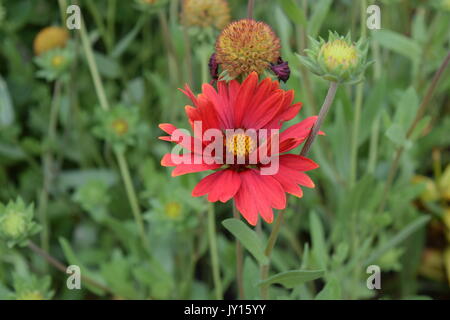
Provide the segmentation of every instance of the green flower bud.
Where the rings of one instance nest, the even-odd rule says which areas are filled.
[[[68,74],[69,69],[74,57],[73,53],[74,51],[73,46],[70,42],[67,47],[63,48],[56,48],[45,52],[34,58],[35,63],[37,64],[40,69],[37,72],[37,76],[46,80],[50,82],[59,79],[63,79],[68,77],[69,73]]]
[[[356,43],[352,43],[349,33],[346,38],[330,31],[328,42],[321,38],[317,41],[311,38],[311,48],[305,50],[307,56],[297,55],[301,62],[312,72],[320,76],[329,81],[341,83],[356,83],[363,80],[363,71],[371,64],[366,62],[367,50],[368,49],[367,42],[361,39]]]
[[[0,238],[6,241],[9,247],[11,247],[17,244],[21,245],[25,245],[28,238],[32,235],[39,231],[39,227],[33,221],[34,210],[33,205],[26,206],[22,199],[18,198],[15,202],[11,201],[5,206],[0,203]]]
[[[49,276],[46,276],[42,278],[38,278],[32,274],[24,275],[13,274],[14,293],[11,298],[18,300],[41,300],[52,299],[53,293],[50,289],[51,280]]]

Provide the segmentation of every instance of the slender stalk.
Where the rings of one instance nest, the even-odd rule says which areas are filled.
[[[280,230],[283,220],[284,215],[284,211],[279,211],[275,222],[268,240],[268,242],[264,252],[269,261],[274,247],[279,234]],[[260,271],[261,281],[267,280],[269,274],[270,262],[267,264],[265,264],[260,267]],[[261,299],[266,300],[269,298],[269,286],[265,285],[260,287],[260,293]]]
[[[377,160],[378,148],[379,136],[379,132],[380,124],[381,120],[379,116],[377,116],[374,121],[372,125],[371,136],[370,140],[369,153],[369,158],[367,171],[368,173],[373,175],[375,172]]]
[[[131,180],[128,163],[125,157],[122,153],[116,151],[115,153],[120,169],[121,174],[127,193],[128,198],[136,223],[138,227],[143,246],[148,249],[149,245],[148,237],[146,236],[141,211],[138,203],[135,189]],[[110,108],[105,91],[98,69],[88,37],[84,22],[80,31],[82,44],[94,84],[95,89],[101,106],[104,110],[109,110]]]
[[[86,29],[83,20],[82,26],[80,32],[82,45],[88,64],[94,84],[95,89],[101,106],[104,110],[108,110],[110,108],[109,105],[104,88],[93,53]]]
[[[60,10],[61,24],[62,25],[64,26],[65,25],[67,13],[66,14],[67,6],[67,0],[58,0]]]
[[[67,266],[65,265],[38,246],[33,242],[29,241],[27,245],[30,250],[31,250],[43,258],[51,265],[60,271],[64,273],[66,273],[67,269]],[[112,290],[104,285],[89,277],[82,274],[81,275],[81,279],[94,286],[102,290],[111,294],[114,294]]]
[[[359,137],[359,131],[363,98],[364,86],[364,82],[361,83],[356,86],[356,97],[352,137],[351,143],[350,164],[350,174],[349,185],[351,189],[356,182],[357,172],[358,147]],[[361,0],[360,3],[360,34],[362,38],[366,38],[367,30],[365,20],[366,16],[367,0]]]
[[[359,130],[360,124],[363,95],[364,83],[357,84],[356,93],[356,98],[353,125],[351,144],[350,159],[350,176],[349,185],[350,189],[353,187],[356,181],[357,163],[358,150],[359,134]]]
[[[247,10],[247,18],[249,19],[253,19],[253,15],[254,11],[255,0],[250,0],[248,1]]]
[[[245,293],[243,283],[243,251],[242,246],[239,240],[237,238],[236,241],[236,272],[237,278],[238,292],[238,296],[241,300],[245,299]],[[234,218],[240,220],[240,216],[238,212],[234,201],[233,202],[233,214]]]
[[[53,178],[53,170],[54,160],[52,148],[46,152],[42,157],[43,183],[42,190],[40,196],[38,213],[40,218],[40,222],[42,226],[41,239],[41,245],[45,250],[49,251],[50,229],[47,214],[49,194]],[[54,88],[50,112],[50,116],[47,134],[48,141],[49,141],[52,147],[55,142],[56,130],[58,119],[61,90],[61,81],[55,81]]]
[[[218,253],[216,229],[215,224],[215,219],[214,204],[208,202],[208,213],[207,211],[208,219],[208,235],[210,251],[212,269],[214,285],[216,300],[222,300],[223,298],[222,281],[221,283],[220,271],[219,258]]]
[[[379,138],[379,131],[381,119],[380,116],[377,116],[372,124],[370,142],[369,147],[369,151],[367,171],[368,173],[373,175],[375,172],[377,161],[378,150]],[[377,41],[372,41],[372,50],[374,57],[374,75],[373,77],[374,81],[378,81],[381,77],[381,65],[380,46]]]
[[[336,91],[339,83],[330,81],[330,85],[325,99],[323,104],[320,110],[318,118],[306,142],[301,151],[301,156],[306,156],[309,151],[311,146],[315,139],[326,116],[330,108],[335,97]]]
[[[149,248],[148,240],[145,232],[145,228],[143,220],[136,193],[134,189],[133,184],[127,162],[123,153],[118,151],[115,151],[116,156],[125,187],[132,211],[135,220],[138,228],[142,243],[144,246],[144,248]]]
[[[446,57],[433,77],[432,82],[427,91],[425,96],[420,105],[417,111],[413,122],[409,128],[406,135],[406,139],[409,139],[414,131],[417,125],[424,115],[428,107],[430,101],[436,88],[439,81],[444,71],[448,65],[450,60],[450,50]],[[381,212],[384,210],[389,192],[397,171],[399,166],[400,160],[404,150],[404,146],[400,146],[397,150],[395,155],[394,160],[390,168],[384,189],[383,196],[378,211]]]

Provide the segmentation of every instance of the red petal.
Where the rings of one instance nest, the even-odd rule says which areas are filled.
[[[161,161],[161,166],[171,167],[175,166],[175,168],[172,172],[173,177],[189,173],[205,171],[210,170],[214,170],[219,168],[223,165],[217,163],[207,164],[203,162],[204,158],[200,155],[192,154],[194,153],[184,155],[187,159],[186,163],[179,163],[173,160],[180,160],[181,155],[168,153],[164,155]],[[201,163],[195,163],[199,161]]]
[[[237,94],[236,100],[234,104],[234,118],[235,116],[234,127],[237,128],[241,128],[245,112],[250,110],[247,109],[251,103],[251,101],[254,95],[255,90],[258,84],[258,75],[256,72],[252,72],[244,81],[241,85],[239,90]]]
[[[238,209],[250,224],[255,225],[257,221],[258,212],[266,222],[271,223],[273,220],[273,213],[272,208],[280,209],[284,209],[286,205],[286,198],[284,190],[278,181],[271,176],[265,175],[260,175],[260,172],[256,170],[247,170],[240,173],[241,179],[241,187],[235,197],[237,209]]]
[[[241,181],[238,173],[233,170],[220,170],[202,179],[196,186],[192,192],[192,196],[196,197],[201,196],[208,194],[208,201],[213,202],[220,201],[224,203],[234,197],[239,188],[241,184]]]

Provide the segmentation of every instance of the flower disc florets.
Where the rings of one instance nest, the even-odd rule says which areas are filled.
[[[311,38],[311,48],[305,50],[307,57],[298,55],[298,57],[303,64],[314,73],[322,77],[327,80],[342,83],[354,83],[362,81],[363,77],[363,72],[370,63],[366,63],[367,47],[367,42],[361,39],[356,43],[353,43],[349,34],[345,37],[341,36],[334,32],[330,32],[328,42],[321,38],[317,41]]]
[[[267,24],[250,19],[243,19],[231,23],[221,33],[216,42],[216,54],[215,58],[218,64],[220,64],[226,74],[222,75],[224,79],[231,78],[236,78],[241,75],[245,76],[254,71],[261,75],[266,69],[270,69],[271,65],[277,63],[280,56],[280,41],[273,31]]]

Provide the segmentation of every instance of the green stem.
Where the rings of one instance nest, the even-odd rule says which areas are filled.
[[[221,283],[220,270],[219,259],[217,243],[217,239],[215,223],[215,219],[214,204],[208,202],[208,213],[207,211],[208,219],[208,235],[210,251],[212,269],[214,285],[216,300],[222,300],[223,298],[222,281]]]
[[[253,19],[253,15],[254,11],[255,0],[248,0],[247,11],[247,18],[249,19]]]
[[[279,234],[281,227],[283,221],[284,211],[279,211],[275,222],[270,235],[268,241],[264,254],[268,259],[270,261],[271,255]],[[261,282],[267,279],[269,274],[270,262],[261,266],[260,270]],[[261,299],[266,300],[269,298],[269,285],[265,285],[260,287],[260,293]]]
[[[350,164],[350,174],[349,185],[351,189],[356,182],[357,176],[358,145],[359,141],[359,131],[361,115],[361,111],[363,102],[364,84],[363,82],[358,84],[356,90],[356,97],[352,137],[351,143]],[[367,0],[362,0],[360,3],[360,34],[362,38],[366,38],[367,30],[365,20],[366,16]]]
[[[237,238],[236,240],[236,274],[238,289],[238,296],[241,300],[245,299],[245,295],[243,281],[243,251],[242,246],[239,240]],[[234,218],[240,220],[240,216],[238,212],[234,201],[233,202],[233,214]]]
[[[338,87],[338,82],[330,82],[329,88],[326,97],[322,106],[320,110],[318,118],[312,129],[310,134],[302,149],[301,154],[302,156],[306,156],[308,153],[312,144],[314,141],[326,116],[334,100],[336,92]]]
[[[101,79],[95,59],[88,35],[83,20],[82,25],[80,32],[83,49],[86,57],[91,74],[94,84],[95,89],[101,106],[104,110],[108,110],[110,108],[106,95],[102,80]]]
[[[134,188],[127,162],[123,153],[118,151],[115,151],[116,156],[127,194],[130,204],[134,218],[138,227],[139,232],[143,246],[148,249],[149,247],[149,243],[145,232],[145,228],[141,212],[139,205],[137,196]]]
[[[49,194],[53,178],[53,169],[54,159],[52,150],[55,142],[56,130],[59,111],[59,107],[61,92],[61,81],[56,81],[54,85],[54,89],[50,112],[50,116],[47,134],[47,138],[50,145],[49,150],[45,152],[42,158],[43,174],[43,185],[40,197],[38,214],[39,212],[40,222],[42,226],[41,239],[41,245],[45,250],[49,251],[50,229],[47,215],[48,209]]]
[[[115,151],[115,153],[120,169],[123,181],[126,189],[129,202],[137,225],[139,230],[143,246],[148,249],[149,245],[148,239],[146,235],[141,212],[137,199],[136,193],[130,176],[129,167],[126,159],[123,153]],[[98,69],[88,37],[84,22],[80,31],[82,43],[85,54],[94,84],[95,89],[101,106],[104,110],[109,110],[110,108],[105,91]]]
[[[352,137],[351,141],[350,164],[350,176],[349,185],[350,189],[353,187],[356,181],[357,163],[358,150],[359,136],[359,130],[363,97],[364,83],[359,83],[356,89],[356,99],[354,115],[353,124]]]
[[[376,166],[377,162],[378,147],[379,137],[379,132],[380,124],[381,120],[379,116],[377,116],[374,121],[372,125],[371,136],[370,141],[369,152],[369,156],[368,167],[367,172],[372,175],[375,173]]]

